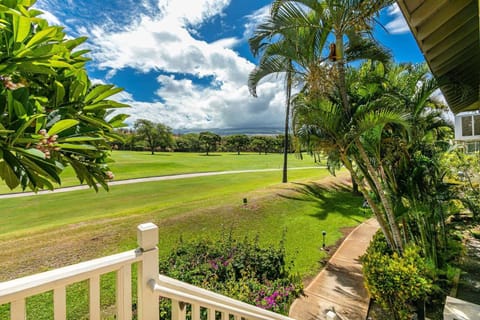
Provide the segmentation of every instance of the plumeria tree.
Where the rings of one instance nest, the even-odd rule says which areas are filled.
[[[113,177],[106,164],[109,160],[109,140],[118,138],[113,130],[124,125],[123,122],[127,116],[122,114],[110,117],[112,110],[128,106],[107,98],[123,90],[108,84],[92,84],[84,66],[89,59],[84,55],[89,51],[78,49],[87,39],[67,37],[61,26],[50,26],[46,20],[41,18],[42,12],[32,8],[36,0],[4,0],[0,5],[0,178],[12,189],[19,187],[36,191],[44,188],[53,189],[55,183],[61,184],[60,174],[66,166],[72,166],[80,182],[85,183],[97,190],[99,184],[108,190],[107,180]]]

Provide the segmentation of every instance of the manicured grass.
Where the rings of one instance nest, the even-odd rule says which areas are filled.
[[[86,190],[21,198],[1,199],[0,205],[0,281],[135,248],[136,244],[136,225],[149,221],[156,223],[159,227],[159,242],[160,258],[165,257],[180,238],[187,240],[204,237],[215,239],[227,231],[238,237],[258,237],[261,245],[276,245],[284,235],[287,258],[294,262],[292,269],[306,279],[316,274],[321,267],[321,262],[327,255],[322,249],[322,231],[326,231],[326,246],[332,245],[342,237],[342,227],[353,227],[365,219],[360,208],[362,200],[345,190],[327,188],[323,182],[332,179],[327,171],[321,168],[288,171],[290,183],[281,185],[281,171],[233,174],[115,186],[109,192]],[[260,157],[279,159],[281,168],[281,158],[274,155],[261,156],[251,155],[241,156],[244,167],[233,165],[234,160],[223,161],[218,160],[230,155],[211,157],[195,155],[200,159],[195,170],[180,171],[183,166],[172,164],[170,169],[164,169],[161,163],[142,164],[137,154],[119,153],[125,157],[116,163],[127,167],[117,172],[117,178],[123,170],[129,175],[137,175],[145,172],[155,176],[154,167],[161,168],[161,175],[196,171],[231,170],[270,168],[274,163],[260,162]],[[48,294],[32,298],[28,306],[34,320],[45,317],[51,298]],[[85,313],[84,303],[76,302],[87,288],[84,283],[69,288],[69,295],[74,317]],[[108,306],[114,302],[113,277],[107,276],[102,304],[108,313]],[[144,154],[145,161],[164,158]],[[5,307],[0,307],[0,318],[6,314]],[[304,165],[311,166],[313,161],[302,160]],[[210,162],[201,164],[204,159]],[[245,197],[248,204],[242,203]],[[143,171],[136,168],[143,167]]]
[[[147,152],[114,151],[112,155],[114,162],[109,165],[115,175],[115,180],[177,174],[198,172],[221,171],[256,169],[281,169],[283,164],[283,155],[279,154],[274,154],[260,155],[256,153],[242,153],[238,155],[235,153],[213,153],[208,156],[198,153],[163,152],[152,155]],[[307,156],[302,160],[297,157],[291,153],[288,158],[288,164],[289,168],[315,166],[311,157]],[[71,168],[67,168],[62,174],[62,187],[67,186],[78,185],[79,183],[75,176],[74,172]],[[0,183],[0,193],[21,192],[22,190],[18,188],[14,190],[8,189],[5,184]]]
[[[43,234],[55,233],[56,241],[62,242],[62,231],[69,240],[77,229],[83,228],[84,235],[91,244],[89,237],[100,236],[107,230],[115,235],[114,242],[102,244],[96,256],[133,248],[135,244],[135,224],[153,220],[160,228],[160,251],[167,252],[180,237],[189,238],[218,236],[222,229],[230,228],[240,236],[258,234],[263,243],[276,243],[286,229],[287,251],[295,263],[295,270],[306,277],[318,271],[317,264],[323,255],[318,249],[321,245],[323,229],[327,232],[327,245],[332,244],[341,237],[340,228],[355,225],[364,219],[360,206],[362,201],[348,192],[322,189],[320,185],[291,183],[278,185],[278,172],[262,172],[203,177],[116,186],[109,192],[102,191],[98,193],[88,190],[20,198],[3,199],[0,203],[0,261],[12,254],[29,255],[33,249],[27,240],[23,248],[20,240]],[[312,179],[317,180],[330,176],[325,169],[291,170],[290,175],[292,180]],[[17,239],[18,245],[13,248],[4,246],[11,239]],[[52,246],[52,239],[47,239],[44,246]],[[247,198],[248,204],[243,206],[243,198]],[[49,267],[38,265],[40,269]],[[92,252],[85,254],[89,258]]]
[[[360,209],[361,199],[347,191],[327,189],[320,184],[298,182],[285,185],[275,183],[256,189],[273,177],[267,178],[273,173],[262,173],[261,177],[250,174],[235,175],[236,179],[228,179],[228,186],[224,185],[220,197],[213,194],[223,187],[213,186],[211,190],[204,190],[197,186],[205,186],[206,180],[225,178],[225,176],[196,178],[183,180],[180,187],[186,192],[177,194],[171,181],[143,184],[141,189],[147,196],[151,191],[154,195],[140,199],[138,203],[142,209],[137,212],[132,209],[120,213],[121,217],[115,216],[95,218],[89,222],[86,218],[94,206],[90,204],[93,198],[87,198],[74,210],[82,212],[78,221],[83,221],[81,225],[89,231],[87,235],[73,241],[68,237],[57,232],[60,228],[55,227],[52,220],[49,229],[56,237],[47,241],[51,246],[52,256],[44,259],[64,259],[61,252],[54,254],[56,250],[54,243],[60,242],[73,243],[69,255],[86,254],[81,250],[74,250],[81,245],[98,256],[135,248],[136,237],[135,226],[140,222],[152,221],[159,226],[160,242],[159,240],[160,258],[165,257],[173,246],[182,238],[186,240],[205,237],[214,239],[221,236],[222,232],[231,230],[236,237],[259,237],[259,242],[264,246],[272,245],[276,247],[284,234],[287,258],[293,262],[294,270],[305,278],[314,276],[321,267],[321,262],[326,256],[326,252],[322,250],[322,231],[327,231],[326,246],[332,245],[342,236],[341,228],[354,226],[365,219]],[[48,294],[32,298],[29,307],[33,319],[39,319],[48,314],[52,296]],[[74,311],[74,315],[85,314],[86,308],[81,297],[88,291],[85,283],[68,288],[73,299],[69,304]],[[103,305],[108,314],[108,307],[114,300],[114,277],[108,276],[104,282]],[[105,209],[114,202],[119,201],[124,205],[135,200],[136,193],[134,187],[140,185],[126,185],[121,188],[133,188],[124,192],[114,201],[105,200]],[[168,194],[170,204],[165,204],[160,200],[156,209],[150,203],[148,209],[141,206],[151,201],[164,191]],[[24,223],[30,224],[30,228],[23,230],[25,237],[35,229],[41,230],[34,220],[25,218]],[[111,241],[103,241],[96,244],[97,238],[110,232],[118,236]],[[318,170],[317,174],[309,173],[316,181],[328,175],[324,170]],[[37,198],[52,198],[56,201],[67,201],[56,198],[68,194],[54,194]],[[5,239],[12,237],[11,232],[1,237]],[[243,196],[248,199],[247,206],[243,205]],[[104,196],[111,193],[104,192],[94,196]],[[133,198],[123,199],[130,192]],[[298,173],[305,173],[310,170],[299,170]],[[118,190],[112,189],[111,194],[116,194]],[[74,228],[66,233],[76,233]],[[213,197],[207,196],[212,191]],[[29,257],[31,252],[25,252]],[[177,198],[180,202],[174,203]]]
[[[112,186],[110,193],[103,190],[96,193],[90,189],[64,193],[56,193],[19,198],[3,199],[0,203],[0,218],[3,222],[0,226],[0,239],[6,234],[13,232],[17,234],[51,228],[73,223],[84,222],[95,219],[106,219],[121,216],[137,215],[148,213],[163,217],[176,216],[194,208],[203,208],[222,203],[242,203],[243,198],[239,194],[276,184],[280,178],[280,172],[257,172],[193,178],[135,184]],[[291,179],[295,179],[318,176],[327,176],[326,169],[317,169],[291,170],[290,175]]]

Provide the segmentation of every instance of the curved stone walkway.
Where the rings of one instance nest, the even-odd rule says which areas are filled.
[[[359,257],[366,251],[373,236],[379,227],[378,223],[375,218],[371,218],[358,226],[348,235],[323,269],[311,283],[304,290],[305,296],[298,299],[291,305],[289,316],[294,319],[303,320],[337,319],[344,320],[365,320],[368,312],[369,302],[369,297],[363,283],[363,277]],[[333,310],[336,314],[336,318],[328,318],[327,313]]]

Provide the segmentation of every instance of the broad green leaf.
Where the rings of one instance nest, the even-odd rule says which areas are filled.
[[[31,53],[36,57],[41,57],[46,59],[53,56],[54,55],[64,54],[68,52],[68,51],[64,46],[57,44],[47,44],[49,45],[44,45],[31,49]]]
[[[22,164],[28,168],[33,170],[37,174],[42,175],[60,184],[60,178],[58,175],[58,173],[62,172],[64,168],[62,165],[59,166],[57,161],[54,163],[48,161],[43,157],[38,157],[29,153],[24,150],[19,148],[12,149],[13,150],[24,155],[22,159]]]
[[[124,120],[128,118],[130,116],[126,114],[120,114],[115,116],[112,119],[108,120],[108,122],[113,128],[117,128],[126,126],[126,124],[124,122]]]
[[[62,83],[56,80],[55,81],[54,83],[55,87],[55,106],[57,107],[63,103],[63,101],[65,94],[65,89]]]
[[[68,63],[63,61],[57,60],[50,60],[49,63],[52,67],[57,68],[65,68],[72,69],[72,66]]]
[[[110,108],[130,108],[131,106],[127,104],[122,103],[112,100],[106,100],[109,102],[107,102],[110,106]]]
[[[22,5],[19,4],[16,8],[22,15],[26,17],[30,17],[30,15],[29,10]]]
[[[99,102],[101,103],[97,103],[85,106],[84,108],[83,106],[83,110],[88,111],[94,110],[97,109],[104,109],[111,108],[111,105],[106,102]]]
[[[118,114],[116,115],[108,121],[109,123],[119,121],[123,121],[130,117],[130,115],[124,114]]]
[[[96,98],[101,94],[107,91],[113,87],[113,85],[99,85],[95,87],[87,94],[87,95],[85,98],[85,102],[88,103],[92,100]]]
[[[62,149],[66,149],[81,150],[97,150],[97,148],[95,146],[86,144],[72,144],[64,143],[60,143],[56,145]]]
[[[20,183],[19,179],[17,177],[11,167],[4,161],[0,161],[0,176],[6,183],[9,188],[12,189],[16,188]]]
[[[25,108],[23,104],[17,100],[14,99],[13,102],[13,106],[15,113],[16,114],[18,118],[22,118],[27,115],[26,109]]]
[[[44,12],[42,11],[31,8],[29,10],[29,15],[30,17],[34,17],[44,14]]]
[[[71,84],[70,89],[70,94],[69,101],[77,101],[84,91],[86,87],[86,83],[81,81],[76,80]]]
[[[79,123],[77,120],[71,119],[64,119],[66,120],[61,120],[57,122],[48,130],[48,134],[51,136],[59,133],[76,125]]]
[[[19,138],[23,135],[25,130],[31,126],[36,119],[41,118],[46,116],[43,114],[36,114],[36,115],[29,117],[28,120],[23,123],[21,127],[17,130],[16,131],[11,143],[13,145],[17,142],[18,138]]]
[[[3,153],[3,161],[0,161],[0,177],[5,180],[6,183],[9,188],[12,189],[16,188],[20,183],[20,181],[12,167],[18,167],[19,165],[18,161],[14,155],[9,151],[5,150]]]
[[[68,142],[75,142],[90,141],[94,141],[103,140],[103,138],[99,137],[91,137],[83,136],[81,137],[77,137],[63,138],[58,140],[59,143]]]
[[[80,118],[85,121],[91,124],[96,127],[100,127],[98,126],[104,127],[108,129],[111,129],[111,127],[109,124],[102,120],[84,115],[79,115]]]
[[[18,0],[18,4],[21,5],[28,7],[29,7],[36,3],[36,0]]]
[[[30,155],[36,157],[40,158],[45,159],[45,154],[41,151],[37,149],[31,148],[27,149],[19,149],[16,151],[18,152],[21,150],[21,153]]]
[[[84,50],[80,50],[72,53],[71,56],[72,58],[76,58],[82,56],[82,55],[90,52],[92,50],[85,49]],[[84,59],[91,60],[87,58],[86,58]]]
[[[37,119],[36,123],[35,124],[35,132],[40,132],[38,131],[46,126],[47,118],[48,117],[45,117]]]
[[[72,50],[76,47],[85,42],[88,38],[86,37],[81,37],[73,39],[64,42],[63,44],[67,49]]]
[[[38,32],[27,42],[26,47],[31,47],[38,44],[43,41],[47,40],[49,38],[53,37],[57,32],[57,27],[48,27]]]
[[[113,88],[101,94],[94,99],[93,102],[98,102],[105,99],[106,98],[111,96],[124,90],[122,89],[124,88]]]
[[[22,42],[26,39],[30,32],[31,28],[30,19],[26,17],[14,14],[13,16],[12,14],[13,26],[14,38],[14,42]]]
[[[118,141],[125,142],[125,138],[122,136],[113,132],[107,132],[103,134],[105,135],[104,136],[110,139],[110,141]]]
[[[54,75],[56,74],[53,70],[49,68],[44,65],[35,64],[30,62],[25,62],[18,65],[18,70],[27,73],[41,74]]]

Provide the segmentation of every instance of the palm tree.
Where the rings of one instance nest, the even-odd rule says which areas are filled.
[[[310,141],[314,136],[319,145],[328,155],[330,165],[340,161],[351,174],[353,180],[357,182],[360,191],[375,214],[390,246],[401,253],[403,247],[400,232],[395,217],[388,187],[384,182],[385,176],[380,154],[380,140],[382,132],[386,126],[394,124],[405,128],[407,124],[405,111],[399,112],[388,106],[382,99],[383,87],[380,82],[383,76],[383,65],[379,63],[376,68],[372,68],[372,64],[366,63],[358,70],[349,67],[346,79],[349,102],[351,107],[348,114],[343,106],[341,98],[338,91],[333,91],[328,95],[320,96],[312,95],[306,90],[294,98],[294,132],[300,141]],[[376,73],[376,77],[371,76]]]
[[[273,74],[285,74],[285,115],[284,132],[283,155],[283,167],[282,182],[285,183],[288,181],[287,172],[288,167],[287,162],[289,146],[289,130],[290,106],[293,72],[293,59],[288,55],[291,51],[291,43],[288,38],[283,38],[274,43],[270,44],[263,42],[265,40],[258,30],[261,30],[262,26],[260,26],[255,35],[249,39],[250,48],[255,57],[261,55],[258,66],[249,74],[248,85],[250,92],[254,97],[257,97],[256,87],[262,79]],[[270,40],[271,35],[267,35],[266,39]],[[265,22],[268,24],[272,22]]]
[[[434,91],[438,89],[438,83],[430,74],[426,65],[408,65],[397,66],[389,75],[389,81],[395,89],[392,96],[392,102],[397,108],[406,110],[410,115],[411,129],[406,136],[406,132],[393,132],[383,138],[382,144],[391,151],[384,159],[387,173],[391,178],[387,180],[390,184],[390,189],[395,190],[393,194],[398,213],[402,215],[404,231],[405,241],[413,240],[422,248],[426,257],[436,266],[442,266],[441,255],[437,253],[446,248],[446,235],[443,202],[450,195],[447,185],[442,181],[444,173],[440,163],[440,155],[450,147],[448,141],[452,133],[452,127],[441,114],[445,111],[445,106],[431,98]]]

